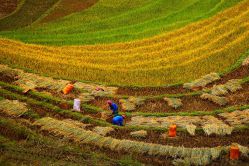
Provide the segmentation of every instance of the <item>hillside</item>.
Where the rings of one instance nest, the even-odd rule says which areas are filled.
[[[27,68],[39,73],[45,73],[51,76],[71,79],[86,80],[94,82],[100,82],[108,84],[117,85],[157,86],[169,84],[173,84],[190,81],[211,72],[223,72],[230,66],[245,52],[249,49],[248,44],[249,40],[248,29],[248,0],[236,6],[208,19],[191,24],[180,29],[169,33],[163,33],[157,36],[151,38],[125,43],[116,43],[108,45],[102,45],[54,47],[34,45],[29,45],[22,43],[9,40],[1,40],[1,44],[5,46],[1,48],[3,58],[1,60],[2,63],[11,64],[14,60],[18,66],[23,68]],[[32,61],[34,63],[26,63]]]
[[[248,165],[249,159],[249,0],[42,0],[8,0],[1,4],[0,0],[0,165],[117,165],[124,166],[165,165],[169,166],[190,165]]]
[[[172,0],[144,1],[116,0],[114,4],[111,0],[102,0],[88,10],[69,16],[47,24],[28,27],[14,32],[16,33],[8,32],[2,32],[0,35],[10,38],[21,40],[25,42],[42,44],[57,45],[91,44],[117,42],[121,42],[150,37],[161,33],[167,31],[182,27],[185,25],[195,21],[209,17],[222,10],[238,3],[240,0],[207,0],[203,1],[187,0],[176,1]],[[3,24],[9,20],[5,20],[0,21]],[[13,19],[18,18],[18,16],[13,17]],[[17,23],[18,21],[12,20]]]

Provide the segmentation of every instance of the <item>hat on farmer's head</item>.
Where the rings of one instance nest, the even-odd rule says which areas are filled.
[[[113,101],[109,100],[107,102],[109,105],[113,103],[111,102]]]

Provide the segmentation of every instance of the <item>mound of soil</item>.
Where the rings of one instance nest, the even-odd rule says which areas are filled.
[[[11,83],[17,80],[18,78],[18,73],[16,71],[12,70],[3,70],[5,71],[1,71],[0,74],[0,80],[8,83]]]

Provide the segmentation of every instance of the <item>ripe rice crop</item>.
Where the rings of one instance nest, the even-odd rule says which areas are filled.
[[[27,68],[39,73],[45,73],[51,76],[65,78],[69,79],[86,80],[118,85],[129,85],[158,86],[171,83],[186,82],[198,78],[211,72],[221,72],[226,68],[235,63],[242,53],[249,49],[249,1],[247,0],[234,7],[206,20],[195,23],[178,30],[147,39],[125,43],[109,44],[111,45],[67,46],[60,47],[52,46],[46,46],[27,44],[5,39],[1,39],[0,44],[5,47],[0,47],[1,57],[0,62],[10,64],[16,63],[19,67]]]

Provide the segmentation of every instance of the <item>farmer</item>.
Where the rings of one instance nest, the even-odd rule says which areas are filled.
[[[118,114],[118,108],[117,104],[116,104],[110,100],[107,101],[107,102],[109,106],[110,110],[112,110],[112,116],[113,114],[112,122],[114,125],[123,126],[124,124],[124,120],[125,116],[123,114],[122,116]]]
[[[123,126],[124,125],[124,121],[125,117],[124,115],[120,116],[122,115],[116,115],[118,116],[114,116],[112,120],[112,122],[114,125]]]
[[[114,117],[118,115],[118,108],[117,104],[116,104],[110,100],[107,101],[107,102],[109,106],[110,110],[112,110],[112,115],[113,113]]]

